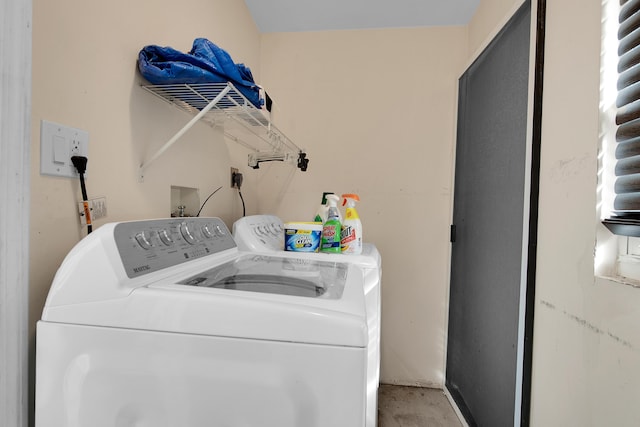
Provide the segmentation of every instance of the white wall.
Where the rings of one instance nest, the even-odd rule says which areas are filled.
[[[30,306],[31,328],[39,317],[53,276],[64,256],[77,241],[87,233],[80,225],[75,205],[81,197],[78,180],[40,175],[40,120],[44,119],[86,130],[90,137],[87,185],[89,196],[106,196],[108,216],[94,223],[98,227],[106,222],[170,216],[170,185],[199,188],[201,201],[221,184],[224,188],[210,199],[201,215],[221,216],[229,227],[241,214],[241,206],[236,191],[229,188],[229,166],[235,166],[245,173],[247,168],[246,151],[233,158],[219,131],[199,123],[147,170],[144,183],[138,182],[138,165],[182,127],[191,117],[139,88],[141,81],[136,68],[137,53],[146,44],[168,45],[188,52],[195,37],[206,37],[228,51],[236,62],[244,62],[259,76],[259,34],[244,3],[236,0],[190,0],[181,3],[165,0],[147,2],[118,0],[107,2],[89,2],[78,0],[36,1],[33,6],[33,86],[31,184],[31,279]]]
[[[265,34],[262,38],[262,75],[264,83],[282,109],[282,120],[276,123],[297,143],[308,149],[310,164],[307,172],[290,175],[282,165],[262,166],[260,211],[276,213],[286,220],[311,220],[324,191],[359,193],[362,201],[357,207],[363,223],[365,241],[376,243],[383,257],[382,316],[382,382],[442,386],[443,380],[451,193],[452,159],[455,124],[456,77],[467,58],[465,27],[436,28]]]

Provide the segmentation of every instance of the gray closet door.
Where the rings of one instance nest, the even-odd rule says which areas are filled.
[[[515,408],[519,403],[516,389],[522,380],[518,375],[518,357],[521,285],[523,230],[529,221],[524,219],[526,159],[531,6],[527,1],[459,80],[458,132],[457,137],[454,206],[452,236],[452,254],[446,380],[446,385],[470,425],[497,427],[514,425]]]

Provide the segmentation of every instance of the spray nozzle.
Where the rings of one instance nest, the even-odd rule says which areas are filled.
[[[338,196],[334,194],[327,194],[326,197],[328,205],[329,206],[337,207],[337,204],[339,200],[340,200]]]
[[[322,201],[321,205],[327,205],[327,195],[331,194],[335,194],[332,192],[323,192]]]
[[[351,207],[355,206],[355,202],[359,202],[360,200],[359,196],[357,194],[349,193],[347,194],[342,194],[343,201],[342,206],[345,206],[348,202],[350,207]]]

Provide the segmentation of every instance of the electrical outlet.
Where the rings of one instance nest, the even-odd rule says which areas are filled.
[[[237,186],[234,179],[234,175],[238,173],[239,172],[237,168],[231,167],[231,171],[230,178],[231,188],[237,188]]]
[[[92,222],[95,220],[103,218],[107,216],[107,212],[106,197],[97,197],[97,198],[88,199],[88,203]],[[87,225],[84,209],[84,202],[78,202],[78,209],[80,217],[80,221],[81,225]]]
[[[88,158],[88,146],[89,136],[88,132],[59,124],[42,120],[41,123],[41,152],[40,173],[45,175],[60,176],[74,178],[80,177],[75,167],[71,161],[71,156],[83,156]]]
[[[80,139],[78,138],[74,138],[71,142],[70,148],[70,152],[72,156],[80,156],[81,154],[81,146]]]

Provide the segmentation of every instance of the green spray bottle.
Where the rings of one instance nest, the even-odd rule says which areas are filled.
[[[340,214],[336,203],[339,201],[339,197],[334,194],[329,194],[326,196],[328,205],[327,220],[324,222],[321,241],[321,252],[332,253],[341,253],[341,229]]]

